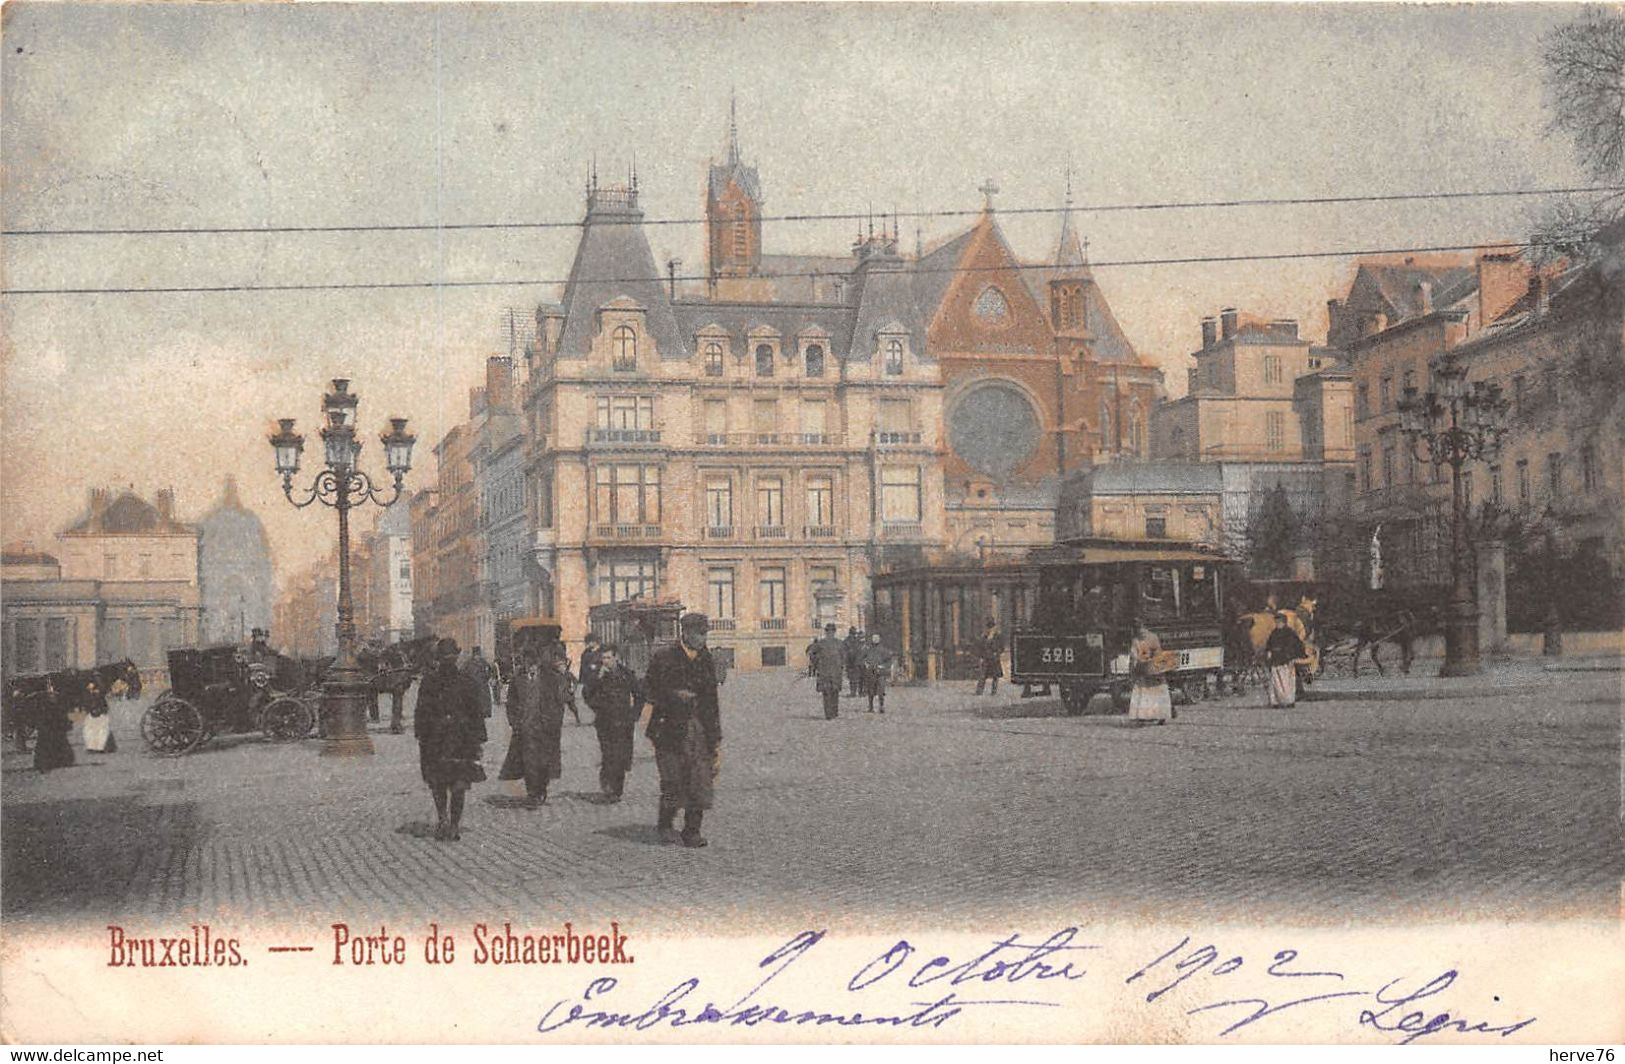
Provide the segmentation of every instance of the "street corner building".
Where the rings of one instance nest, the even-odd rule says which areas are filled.
[[[703,174],[707,259],[704,277],[678,280],[675,262],[662,275],[644,230],[636,170],[614,185],[590,175],[576,256],[558,302],[541,302],[522,324],[510,318],[510,355],[488,359],[486,384],[471,393],[470,418],[440,441],[440,480],[412,501],[414,600],[418,630],[489,638],[491,622],[521,611],[560,618],[567,641],[583,637],[590,606],[633,599],[679,601],[712,617],[713,641],[742,668],[785,665],[829,622],[883,629],[892,641],[924,638],[870,606],[871,582],[877,574],[1012,555],[1052,542],[1058,486],[1069,471],[1106,461],[1149,456],[1151,412],[1162,395],[1161,371],[1133,351],[1094,278],[1070,209],[1063,215],[1053,254],[1036,263],[1018,259],[999,226],[991,180],[981,186],[985,206],[970,228],[928,245],[916,229],[910,249],[896,217],[866,219],[844,255],[766,254],[764,179],[741,155],[737,125],[730,117],[724,155]]]

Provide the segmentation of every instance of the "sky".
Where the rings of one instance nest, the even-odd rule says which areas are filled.
[[[690,221],[647,229],[655,257],[703,271],[703,194],[707,161],[723,153],[730,94],[736,98],[743,158],[760,169],[768,214],[975,210],[990,176],[1004,210],[1061,206],[1068,165],[1078,205],[1583,186],[1567,142],[1547,135],[1538,57],[1541,34],[1580,13],[1571,6],[942,5],[55,5],[23,1],[4,7],[0,131],[5,229],[468,224],[581,220],[584,182],[595,157],[602,180],[619,179],[635,157],[648,218]],[[0,536],[48,548],[97,486],[175,487],[181,517],[201,516],[230,474],[267,527],[280,579],[330,550],[337,522],[322,510],[295,510],[282,499],[265,438],[275,416],[296,416],[311,438],[328,378],[351,377],[370,442],[362,464],[382,473],[375,433],[389,415],[408,416],[420,439],[412,486],[433,482],[432,444],[463,417],[487,355],[505,353],[505,312],[556,298],[579,231],[568,227],[452,231],[7,237],[0,314]],[[1489,243],[1523,237],[1543,200],[1481,199],[1411,203],[1079,213],[1094,261]],[[1180,391],[1201,318],[1225,307],[1299,321],[1306,336],[1325,337],[1325,302],[1347,291],[1351,258],[1174,266],[1099,266],[1096,277],[1130,340]],[[24,295],[9,289],[472,281],[518,281],[490,287],[304,292]],[[852,242],[852,222],[766,223],[769,253],[844,254]],[[1019,254],[1037,259],[1054,248],[1057,214],[1009,214],[1000,223]],[[926,243],[968,226],[964,216],[919,222]]]

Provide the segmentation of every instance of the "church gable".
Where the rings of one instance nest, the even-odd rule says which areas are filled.
[[[1043,310],[1033,298],[1022,276],[1020,265],[991,218],[984,218],[971,233],[938,306],[924,308],[930,316],[928,339],[931,350],[944,354],[966,354],[1049,353],[1053,336]]]

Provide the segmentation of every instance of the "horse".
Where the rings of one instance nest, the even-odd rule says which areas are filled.
[[[423,674],[430,659],[435,637],[427,636],[398,642],[388,647],[364,646],[358,653],[358,663],[368,677],[374,699],[369,708],[369,719],[378,721],[377,695],[388,694],[391,700],[391,730],[401,730],[403,717],[403,700],[407,691]]]
[[[0,701],[0,716],[4,716],[4,733],[10,737],[17,752],[28,752],[29,733],[37,730],[39,715],[49,712],[70,714],[76,711],[88,711],[91,704],[91,683],[104,695],[112,694],[116,685],[122,682],[126,699],[140,698],[142,687],[139,669],[133,661],[127,658],[116,662],[99,665],[89,669],[63,669],[50,673],[8,678],[5,684],[3,701]]]
[[[1294,632],[1304,644],[1310,663],[1308,670],[1311,676],[1319,671],[1319,652],[1315,629],[1315,615],[1318,603],[1314,597],[1305,595],[1295,608],[1262,610],[1241,614],[1235,622],[1256,660],[1261,660],[1270,635],[1275,627],[1275,616],[1285,615],[1288,628]]]

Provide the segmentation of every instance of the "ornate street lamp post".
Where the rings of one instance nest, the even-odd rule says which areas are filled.
[[[331,392],[324,395],[323,408],[326,424],[320,429],[326,467],[318,472],[303,499],[296,499],[292,480],[298,469],[305,438],[294,431],[295,419],[279,419],[279,431],[270,437],[276,471],[282,476],[285,497],[299,509],[318,501],[337,510],[339,535],[338,546],[337,658],[329,671],[324,686],[322,710],[326,739],[323,755],[372,754],[373,748],[365,726],[368,697],[376,697],[357,665],[355,653],[355,627],[349,576],[349,510],[370,501],[387,508],[402,496],[404,475],[409,471],[415,437],[406,432],[407,418],[390,418],[390,430],[379,437],[384,448],[386,468],[393,478],[393,494],[386,499],[366,474],[355,467],[363,444],[356,438],[357,395],[349,391],[349,380],[333,379]]]
[[[1450,466],[1452,481],[1451,546],[1452,595],[1445,627],[1445,659],[1439,674],[1450,678],[1480,673],[1475,575],[1469,568],[1466,529],[1468,518],[1462,470],[1465,463],[1490,457],[1498,450],[1508,407],[1498,384],[1480,381],[1467,384],[1465,362],[1449,352],[1433,367],[1434,388],[1419,396],[1415,387],[1407,387],[1399,406],[1401,428],[1419,461]]]

